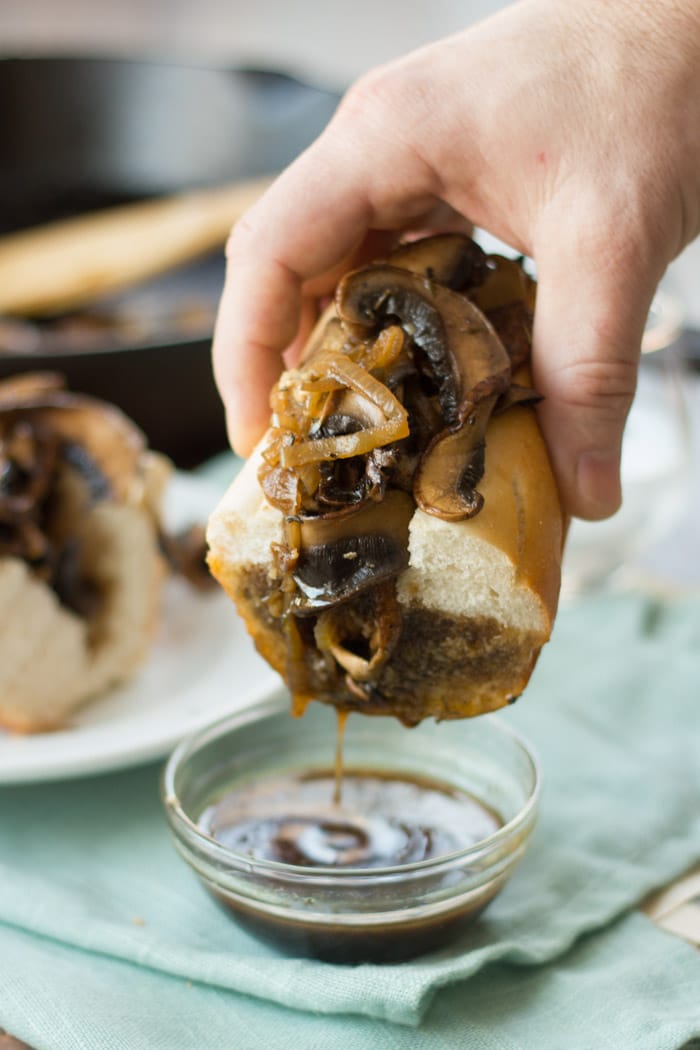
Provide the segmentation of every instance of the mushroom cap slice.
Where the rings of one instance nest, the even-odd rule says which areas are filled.
[[[476,488],[484,473],[485,465],[485,430],[499,395],[493,395],[479,402],[475,409],[472,421],[457,430],[444,432],[435,438],[422,457],[414,479],[413,492],[417,505],[425,512],[447,521],[459,521],[476,515],[483,507],[483,498]]]
[[[336,294],[336,304],[339,316],[347,322],[371,328],[396,318],[428,360],[434,379],[445,424],[451,427],[461,422],[473,389],[486,378],[496,377],[505,391],[511,372],[510,360],[494,330],[482,313],[462,295],[411,272],[387,265],[377,265],[352,272],[343,279]]]
[[[402,244],[391,253],[388,260],[390,265],[413,272],[453,289],[475,288],[485,280],[488,274],[487,257],[478,244],[465,234],[455,233],[445,233]]]
[[[513,370],[529,359],[531,350],[536,288],[535,282],[526,272],[518,260],[492,254],[488,259],[485,279],[479,287],[469,291],[470,298],[486,315],[496,331],[511,359]]]
[[[292,603],[295,615],[307,615],[348,600],[401,572],[408,565],[408,528],[414,510],[412,498],[406,493],[396,490],[388,493],[381,502],[366,501],[360,505],[320,516],[301,518],[301,553],[293,574],[298,590]]]
[[[475,487],[483,474],[484,460],[483,454],[486,426],[499,396],[507,392],[511,377],[511,360],[492,326],[478,308],[462,295],[414,274],[385,265],[357,271],[344,279],[338,290],[337,307],[340,315],[354,323],[375,324],[388,318],[396,317],[428,360],[435,380],[445,427],[431,442],[422,456],[414,481],[414,496],[418,505],[429,513],[452,521],[478,514],[482,504]]]

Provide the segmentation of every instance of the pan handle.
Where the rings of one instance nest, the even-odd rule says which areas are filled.
[[[104,295],[121,290],[222,246],[233,224],[262,194],[273,179],[269,176],[237,182],[233,184],[115,207],[0,237],[0,314],[27,316],[49,315],[81,307]]]

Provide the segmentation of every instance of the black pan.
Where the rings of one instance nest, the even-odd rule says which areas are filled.
[[[122,59],[56,58],[1,59],[0,63],[0,233],[106,206],[224,183],[281,169],[321,132],[337,105],[337,96],[277,73],[248,70],[229,70]],[[113,400],[145,430],[152,445],[170,454],[180,466],[190,466],[226,445],[222,409],[214,386],[209,358],[210,332],[191,339],[164,331],[163,336],[113,347],[96,334],[93,344],[82,334],[79,349],[68,346],[57,352],[0,354],[0,377],[31,368],[60,370],[73,388]],[[217,295],[224,267],[217,259],[204,264],[212,295]],[[194,281],[202,281],[202,263],[192,269]],[[178,288],[189,279],[187,272],[174,275]],[[160,286],[174,294],[166,279]]]

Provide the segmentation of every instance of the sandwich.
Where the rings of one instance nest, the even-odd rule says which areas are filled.
[[[149,652],[158,617],[165,564],[159,539],[161,497],[171,470],[169,461],[147,449],[142,432],[114,406],[65,390],[60,375],[36,372],[0,382],[0,695],[0,725],[17,732],[37,732],[61,727],[76,708],[133,675]]]
[[[312,699],[370,715],[392,715],[411,726],[426,718],[449,719],[478,715],[514,701],[526,686],[542,646],[550,637],[559,595],[564,519],[548,455],[537,421],[529,364],[536,285],[519,261],[484,253],[470,237],[446,233],[401,245],[386,259],[346,274],[312,334],[298,367],[284,373],[271,394],[271,426],[209,521],[209,567],[236,604],[261,654],[287,680],[296,714]]]

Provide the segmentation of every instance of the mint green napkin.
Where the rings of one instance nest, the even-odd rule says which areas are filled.
[[[700,1032],[700,957],[635,916],[569,950],[583,934],[602,929],[646,894],[700,859],[700,605],[695,602],[666,607],[632,596],[596,599],[564,611],[526,697],[511,710],[495,716],[517,724],[538,750],[545,776],[541,817],[530,851],[509,886],[457,946],[403,965],[342,967],[286,957],[256,943],[223,916],[171,848],[160,811],[155,767],[55,785],[0,790],[0,1024],[45,1048],[230,1046],[273,1047],[296,1037],[298,1046],[402,1047],[407,1039],[395,1025],[421,1025],[423,1047],[607,1047],[664,1050]],[[113,985],[134,990],[134,1027],[104,1035],[131,1000]],[[203,1040],[207,1018],[213,1033],[241,1025],[237,1037]],[[472,1043],[454,1042],[457,1020],[474,1034]],[[64,1023],[59,1039],[48,1026],[57,1013]],[[267,1023],[277,1042],[255,1035]],[[173,1040],[176,1018],[184,1033]],[[605,1041],[606,1024],[617,1034]]]
[[[80,952],[9,927],[3,932],[0,960],[0,1024],[39,1050],[342,1050],[676,1050],[700,1031],[698,958],[692,948],[655,930],[642,916],[632,915],[605,932],[584,939],[557,964],[525,969],[504,964],[489,967],[466,983],[456,983],[438,993],[419,1030],[363,1017],[298,1011],[101,956]]]

